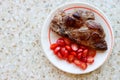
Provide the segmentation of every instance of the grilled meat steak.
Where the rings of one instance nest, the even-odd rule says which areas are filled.
[[[105,34],[103,29],[101,25],[95,21],[95,18],[94,13],[93,13],[90,11],[85,11],[80,10],[70,13],[66,13],[62,11],[61,11],[56,14],[51,22],[50,27],[52,30],[53,31],[62,36],[67,37],[72,40],[79,44],[80,44],[93,48],[97,50],[107,50],[107,44],[105,40]]]

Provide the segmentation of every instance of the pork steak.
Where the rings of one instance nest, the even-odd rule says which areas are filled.
[[[50,24],[50,28],[53,29],[51,30],[62,36],[67,37],[73,41],[74,41],[79,44],[93,48],[97,50],[107,50],[107,44],[105,40],[105,35],[104,31],[102,27],[99,23],[95,21],[95,16],[93,12],[89,11],[86,11],[79,10],[75,11],[71,13],[65,13],[64,11],[60,11],[55,15]]]

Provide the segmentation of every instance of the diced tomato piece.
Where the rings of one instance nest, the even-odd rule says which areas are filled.
[[[65,44],[64,39],[63,38],[59,38],[56,43],[60,46],[64,46]]]
[[[87,63],[92,64],[94,62],[94,58],[89,56],[88,58],[87,56]]]
[[[50,49],[54,50],[58,45],[57,43],[54,43],[50,45]]]
[[[86,63],[87,62],[87,58],[85,57],[83,58],[81,58],[80,61],[82,61]]]
[[[82,57],[82,53],[81,52],[77,54],[77,58],[80,59]]]
[[[66,45],[65,48],[69,51],[71,51],[71,47],[68,45]]]
[[[77,53],[78,51],[78,53],[83,52],[83,49],[79,48],[81,49],[78,49]]]
[[[87,57],[88,53],[88,49],[85,49],[83,52],[82,57]]]
[[[61,47],[59,46],[54,49],[54,53],[56,54],[60,51]]]
[[[96,54],[96,50],[90,49],[89,48],[88,56],[94,57]]]
[[[84,62],[80,61],[80,65],[81,64],[79,67],[84,70],[87,68],[87,64]]]
[[[65,44],[70,45],[71,43],[71,42],[68,38],[64,38]]]
[[[77,54],[77,53],[73,51],[69,54],[76,56]]]
[[[70,63],[74,61],[74,55],[69,55],[68,58],[68,62],[70,62]]]
[[[83,70],[85,70],[87,68],[87,64],[84,62],[78,60],[74,60],[74,63]]]
[[[80,61],[76,59],[75,58],[74,62],[78,67],[80,65]]]
[[[72,46],[71,47],[73,51],[77,51],[78,49],[78,45],[74,43],[70,45]]]
[[[62,55],[64,55],[66,48],[64,47],[62,47],[61,50],[60,50]]]
[[[67,48],[63,47],[61,49],[61,53],[65,60],[67,58],[69,54],[68,52],[69,51],[65,49]]]
[[[67,50],[65,50],[63,58],[64,56],[65,60],[67,58],[69,54]]]
[[[57,54],[58,58],[63,59],[62,55],[59,51]]]

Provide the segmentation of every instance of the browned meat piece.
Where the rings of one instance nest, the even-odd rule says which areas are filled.
[[[107,44],[104,38],[105,38],[105,34],[103,29],[101,25],[99,23],[95,22],[95,18],[93,13],[89,11],[85,11],[79,10],[75,12],[74,12],[70,14],[69,12],[69,14],[64,12],[59,12],[59,14],[55,15],[55,16],[52,21],[50,25],[50,28],[55,32],[62,36],[68,37],[70,39],[76,42],[76,43],[91,47],[92,48],[99,50],[106,50],[107,48]]]
[[[76,17],[76,19],[85,21],[86,20],[94,20],[95,18],[94,14],[90,11],[85,11],[79,10],[77,11],[72,14],[75,19]]]
[[[63,19],[65,19],[65,26],[70,27],[74,27],[79,28],[83,25],[83,21],[82,20],[78,20],[70,16],[67,16]]]

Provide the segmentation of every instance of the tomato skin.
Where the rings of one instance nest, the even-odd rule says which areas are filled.
[[[92,64],[94,62],[94,58],[90,56],[88,57],[87,58],[87,63]]]
[[[80,59],[81,59],[82,55],[81,51],[80,53],[77,54],[77,58]]]
[[[83,52],[83,49],[80,48],[80,50],[79,48],[77,52],[80,53],[78,52]]]
[[[76,56],[77,56],[77,53],[73,51],[69,54]]]
[[[67,45],[64,47],[69,51],[71,51],[71,47]]]
[[[64,39],[63,38],[59,38],[56,43],[60,46],[64,46],[65,44]]]
[[[87,57],[88,53],[88,49],[85,49],[83,52],[82,57]]]
[[[86,63],[79,60],[74,60],[74,64],[81,68],[83,70],[85,70],[87,68],[87,64]]]
[[[70,45],[72,46],[71,47],[73,51],[77,51],[78,49],[78,45],[74,43]]]
[[[80,61],[80,65],[81,64],[79,67],[84,70],[87,68],[87,64],[84,62]]]
[[[54,54],[56,54],[60,51],[61,47],[59,46],[54,49]]]
[[[53,50],[59,45],[56,43],[54,43],[50,45],[50,49]]]
[[[63,59],[63,57],[59,51],[57,54],[57,56],[59,59]]]
[[[62,55],[64,55],[66,48],[64,47],[62,47],[60,51]]]
[[[67,50],[65,50],[64,54],[63,58],[64,56],[64,59],[67,59],[68,55],[69,55]]]
[[[67,58],[69,54],[67,49],[64,47],[62,47],[60,53],[61,51],[61,53],[65,60]]]
[[[85,57],[83,58],[81,58],[80,61],[82,61],[86,63],[87,63],[87,58]]]
[[[75,61],[74,59],[74,65],[75,63],[78,67],[80,65],[80,61],[76,59]]]
[[[95,57],[96,53],[96,50],[92,49],[89,49],[88,56]]]
[[[70,62],[70,63],[74,61],[74,55],[69,55],[68,58],[68,62]]]

